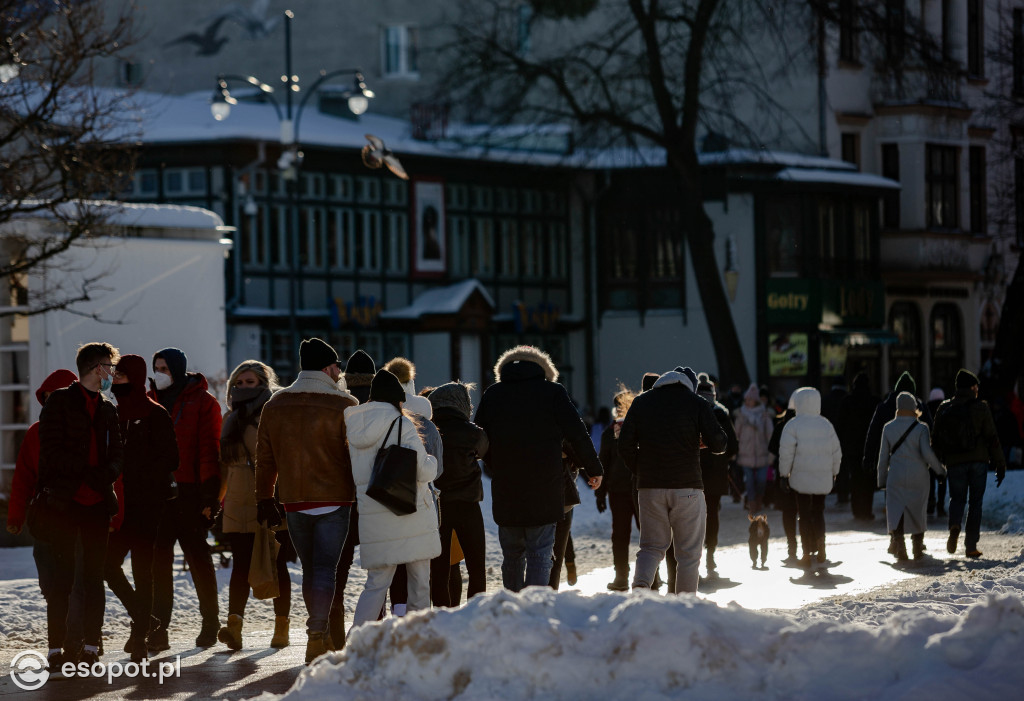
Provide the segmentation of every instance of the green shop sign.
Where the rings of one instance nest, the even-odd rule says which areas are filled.
[[[884,325],[884,288],[880,282],[863,281],[790,279],[771,279],[766,282],[766,321],[770,324],[807,324],[816,326],[823,323],[833,327],[858,327],[879,328]]]
[[[818,324],[821,318],[821,299],[817,281],[801,279],[769,279],[766,284],[766,321],[771,324]]]

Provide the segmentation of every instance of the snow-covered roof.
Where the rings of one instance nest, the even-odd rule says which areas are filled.
[[[105,201],[94,202],[95,207],[102,211],[107,222],[113,226],[180,229],[216,229],[224,226],[223,220],[217,213],[200,207],[164,204],[124,203]]]
[[[474,291],[479,291],[492,308],[496,308],[493,299],[482,284],[476,278],[471,278],[452,285],[430,289],[417,296],[411,305],[406,307],[381,313],[381,318],[394,319],[418,319],[428,315],[436,315],[455,314],[459,312]]]
[[[806,169],[800,168],[785,168],[774,175],[774,179],[794,182],[839,184],[852,186],[899,190],[901,186],[899,182],[873,174],[859,172],[854,170],[836,170],[817,168]]]

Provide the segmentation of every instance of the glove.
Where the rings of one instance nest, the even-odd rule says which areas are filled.
[[[997,488],[1000,487],[1005,477],[1005,468],[1001,469],[998,469],[996,473],[996,484]]]
[[[596,497],[596,504],[598,512],[601,513],[605,512],[607,508],[607,500],[605,496]]]
[[[257,520],[269,528],[273,528],[281,525],[282,519],[276,498],[269,498],[260,500],[257,505]]]

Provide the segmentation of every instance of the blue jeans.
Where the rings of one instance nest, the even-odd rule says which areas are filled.
[[[556,523],[532,527],[499,526],[498,530],[499,542],[503,553],[502,574],[504,587],[514,592],[519,592],[526,586],[547,586],[551,572]]]
[[[965,547],[967,551],[975,550],[979,539],[982,514],[982,505],[988,473],[988,464],[983,462],[963,463],[947,467],[947,481],[950,498],[948,517],[949,528],[960,528],[963,521],[965,502],[967,507],[965,535]]]
[[[746,487],[746,495],[748,508],[753,508],[755,500],[762,498],[766,492],[767,476],[768,466],[763,467],[743,467]]]
[[[342,506],[332,512],[316,516],[295,512],[287,513],[288,531],[302,566],[302,592],[308,614],[307,633],[327,632],[329,614],[335,593],[336,571],[348,532],[350,506]]]

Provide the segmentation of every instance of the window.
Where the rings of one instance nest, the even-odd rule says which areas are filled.
[[[1024,9],[1013,9],[1013,38],[1012,42],[1013,62],[1013,67],[1012,88],[1015,95],[1024,95]]]
[[[827,274],[837,272],[837,266],[845,256],[841,232],[841,212],[838,202],[831,200],[823,200],[818,205],[818,218],[819,260],[821,271]]]
[[[406,25],[392,25],[384,28],[382,40],[382,53],[383,76],[397,76],[416,77],[418,73],[417,55],[418,39],[418,28]]]
[[[387,247],[387,263],[386,268],[389,273],[403,274],[407,271],[408,257],[407,243],[408,239],[408,215],[400,212],[386,212],[383,219],[384,231],[384,237]]]
[[[906,30],[905,0],[885,0],[885,5],[886,55],[889,62],[897,64],[902,62],[905,48]]]
[[[299,261],[301,266],[316,269],[324,268],[325,245],[324,237],[324,215],[322,209],[304,208],[298,213]]]
[[[971,232],[977,234],[987,234],[987,188],[986,165],[986,151],[984,147],[976,146],[970,146],[969,152],[970,219]]]
[[[356,266],[359,271],[368,272],[379,272],[381,264],[381,214],[377,211],[361,211],[357,220],[360,225],[360,230],[357,234],[356,241]]]
[[[519,243],[516,228],[516,221],[509,219],[502,219],[499,223],[501,254],[501,273],[504,278],[516,278],[519,273]]]
[[[801,233],[801,214],[799,200],[795,198],[781,199],[774,198],[767,203],[765,221],[767,265],[769,275],[775,277],[790,277],[799,275],[800,269],[802,240]]]
[[[907,371],[915,378],[921,378],[921,359],[922,353],[921,340],[922,334],[920,313],[917,305],[911,302],[897,302],[892,305],[889,318],[891,330],[897,338],[897,342],[892,346],[889,353],[890,365],[890,378],[893,383],[903,371]]]
[[[841,136],[841,153],[842,160],[854,164],[860,171],[860,136],[856,133],[843,133]]]
[[[566,243],[566,227],[564,223],[560,222],[549,224],[549,235],[548,240],[549,248],[550,268],[549,273],[552,279],[562,280],[567,276]]]
[[[448,222],[448,226],[451,238],[450,243],[451,247],[450,260],[452,274],[457,277],[463,277],[469,275],[470,263],[470,241],[468,220],[462,216],[451,216]]]
[[[328,264],[334,269],[346,271],[351,271],[353,266],[354,236],[354,212],[349,209],[332,209],[328,211],[327,224],[327,252]]]
[[[118,61],[118,84],[126,87],[137,86],[141,84],[144,76],[143,75],[142,65],[126,60],[122,59]]]
[[[967,5],[967,66],[969,75],[975,77],[984,77],[984,25],[983,0],[968,0]]]
[[[958,198],[957,147],[926,145],[926,226],[930,228],[955,229],[959,224]]]
[[[855,63],[859,62],[859,42],[857,28],[857,0],[840,0],[839,7],[839,19],[840,39],[839,56],[840,60]]]
[[[952,389],[956,374],[963,364],[963,343],[960,311],[955,304],[946,302],[934,305],[931,316],[931,385]]]
[[[281,265],[286,264],[288,257],[285,248],[287,237],[283,235],[285,228],[284,224],[285,210],[277,206],[269,207],[268,218],[269,245],[270,261],[271,265]]]
[[[941,7],[942,14],[941,21],[941,49],[943,61],[952,61],[953,57],[953,30],[954,24],[952,14],[952,0],[942,0]]]
[[[266,264],[266,245],[263,237],[265,230],[264,224],[265,208],[258,208],[255,215],[243,214],[239,219],[239,234],[241,262],[246,265],[262,266]]]
[[[900,208],[900,191],[888,191],[883,197],[883,226],[888,229],[899,229],[901,216]],[[899,148],[897,144],[882,144],[882,176],[889,179],[899,182],[900,178],[899,155]]]
[[[870,203],[857,201],[852,208],[852,223],[851,234],[853,250],[853,262],[858,269],[854,272],[859,276],[865,276],[869,274],[872,260],[871,241],[871,215],[873,208]]]
[[[494,242],[493,221],[488,218],[475,218],[473,222],[473,232],[471,256],[471,276],[490,277],[494,274],[494,261],[495,257]]]
[[[351,202],[353,198],[353,182],[351,176],[339,175],[332,175],[327,178],[326,185],[326,193],[328,199],[337,200],[344,202]]]
[[[158,192],[158,173],[154,170],[141,170],[136,173],[135,178],[136,183],[135,192],[140,195],[145,196],[156,196]]]

